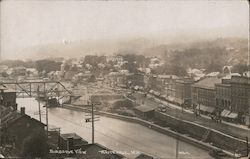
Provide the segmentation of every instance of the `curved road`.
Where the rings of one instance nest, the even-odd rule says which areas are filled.
[[[173,138],[162,134],[140,125],[111,118],[101,116],[99,121],[95,122],[95,141],[109,148],[122,153],[128,158],[135,158],[138,154],[142,152],[160,158],[168,159],[176,157],[176,145],[177,141]],[[75,111],[59,108],[49,108],[49,125],[60,127],[62,133],[67,133],[74,132],[81,136],[84,139],[91,142],[91,123],[85,123],[86,114],[82,112]],[[179,158],[189,158],[206,159],[211,158],[208,154],[208,152],[187,143],[179,141],[178,147],[179,153]],[[26,113],[37,119],[38,119],[38,115],[35,115],[38,109],[38,103],[33,99],[29,99],[19,99],[17,100],[19,107],[24,106],[26,107]],[[45,122],[45,116],[43,116],[43,122]]]

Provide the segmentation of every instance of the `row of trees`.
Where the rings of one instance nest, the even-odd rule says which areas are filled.
[[[216,47],[206,48],[190,48],[179,51],[178,50],[169,52],[165,54],[163,58],[164,64],[151,70],[154,74],[174,74],[178,76],[184,76],[188,73],[185,71],[189,68],[205,69],[207,73],[214,72],[221,72],[224,65],[230,65],[228,57],[228,53],[225,48]],[[10,67],[18,67],[22,66],[28,68],[36,68],[40,72],[47,73],[53,71],[59,71],[61,67],[62,62],[58,62],[52,59],[44,59],[42,60],[32,61],[12,60],[1,61],[0,64],[9,66]],[[107,61],[107,56],[87,55],[81,64],[85,69],[87,65],[91,66],[91,72],[97,75],[109,73],[111,71],[117,71],[115,67],[114,67],[117,63],[113,61]],[[121,69],[125,69],[132,73],[137,73],[139,67],[148,67],[150,63],[150,58],[142,55],[132,54],[120,54],[119,56],[123,58],[126,62],[123,64]],[[236,72],[241,74],[249,69],[246,64],[238,64],[233,66],[232,72]],[[66,60],[65,71],[78,71],[78,67],[73,67],[71,63],[73,59],[68,59],[70,60]],[[7,76],[7,73],[2,73],[2,76]]]

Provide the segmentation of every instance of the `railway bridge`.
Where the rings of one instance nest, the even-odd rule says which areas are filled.
[[[49,98],[49,97],[53,98],[57,98],[58,100],[63,98],[72,96],[73,95],[72,91],[67,88],[64,84],[59,81],[47,81],[41,80],[39,81],[16,81],[4,82],[0,82],[0,84],[3,88],[1,89],[6,89],[15,91],[17,96],[17,98],[29,98],[33,97],[37,98],[41,97],[45,97]]]

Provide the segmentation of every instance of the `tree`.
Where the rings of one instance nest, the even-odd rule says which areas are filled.
[[[61,64],[61,62],[57,62],[52,60],[44,59],[45,60],[40,60],[36,61],[36,68],[38,71],[39,72],[45,71],[47,73],[53,71],[59,71],[61,67],[62,62]]]
[[[125,69],[132,73],[137,73],[138,71],[139,62],[142,63],[141,60],[145,59],[144,58],[144,56],[142,55],[128,54],[127,54],[123,55],[124,62],[125,61],[126,61],[128,62],[123,65],[123,69]]]
[[[5,71],[1,73],[2,77],[8,77],[9,76]]]
[[[93,75],[91,75],[88,80],[88,82],[95,82],[96,81],[96,77]]]
[[[244,64],[236,64],[238,65],[234,65],[232,68],[231,72],[236,73],[240,73],[241,75],[245,72],[248,71],[248,66]]]
[[[45,158],[47,155],[49,150],[47,142],[47,138],[44,132],[33,132],[30,136],[24,139],[23,143],[22,156],[26,158],[33,158],[38,157]]]

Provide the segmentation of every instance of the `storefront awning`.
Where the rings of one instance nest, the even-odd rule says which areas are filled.
[[[234,119],[237,118],[238,114],[233,112],[232,112],[226,117]]]
[[[175,100],[175,98],[171,96],[170,97],[169,95],[168,100],[173,101]]]
[[[183,102],[183,100],[179,98],[175,98],[175,102],[179,103],[180,104],[184,103]]]
[[[214,112],[215,108],[213,107],[208,107],[203,105],[199,105],[201,106],[198,106],[198,109],[202,111],[211,113]]]
[[[203,106],[205,105],[200,105],[199,104],[198,109],[202,111],[206,111],[207,107]]]
[[[221,116],[223,117],[227,117],[230,113],[230,111],[225,109],[221,112]]]

